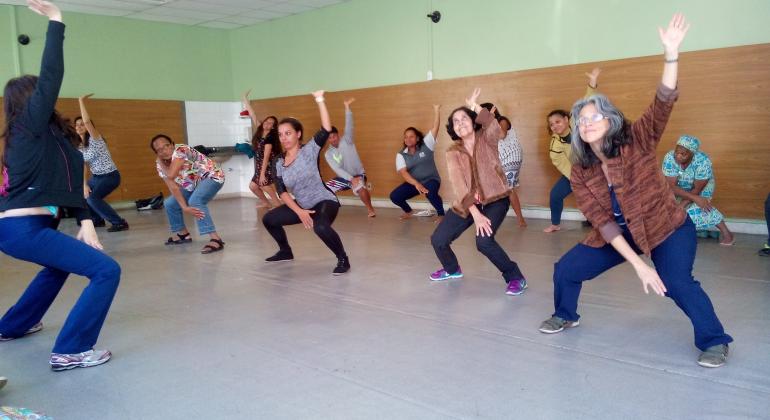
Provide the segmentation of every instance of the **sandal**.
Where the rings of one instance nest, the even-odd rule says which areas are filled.
[[[206,244],[201,251],[202,254],[208,254],[216,252],[223,250],[225,244],[222,240],[218,239],[210,239],[209,242],[211,243],[215,243],[219,245],[218,247],[213,246],[210,244]]]
[[[193,242],[192,241],[190,237],[191,234],[189,232],[186,234],[181,234],[177,233],[176,236],[177,234],[178,239],[175,240],[173,237],[169,237],[165,243],[165,245],[176,245]]]

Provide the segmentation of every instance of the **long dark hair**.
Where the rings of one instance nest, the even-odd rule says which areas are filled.
[[[91,135],[90,137],[90,133],[87,128],[83,139],[81,140],[79,133],[77,137],[76,143],[72,144],[76,147],[80,147],[82,144],[82,147],[87,148],[89,147],[90,141]],[[79,120],[84,121],[82,117],[83,116],[79,116],[74,119],[74,124],[76,125]],[[93,121],[91,121],[92,126],[93,125]],[[85,126],[85,121],[84,124]]]
[[[4,89],[3,98],[3,108],[5,115],[6,122],[2,134],[0,134],[0,166],[5,166],[5,148],[10,139],[11,130],[17,119],[25,109],[30,98],[34,92],[38,81],[38,77],[33,75],[24,75],[8,81]],[[51,115],[49,121],[49,126],[65,137],[73,144],[79,137],[75,131],[69,119],[62,117],[58,111],[54,110]]]
[[[258,145],[260,139],[265,138],[271,141],[271,143],[276,144],[278,137],[278,125],[279,125],[277,117],[271,115],[267,117],[260,123],[251,140],[252,148],[256,149]],[[268,119],[272,119],[274,122],[272,129],[265,135],[263,127],[264,122]]]

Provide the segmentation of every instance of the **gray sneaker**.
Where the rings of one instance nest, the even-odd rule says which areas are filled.
[[[86,368],[100,365],[110,360],[111,356],[111,352],[108,350],[92,350],[94,349],[82,353],[72,354],[64,354],[52,353],[49,362],[53,371],[59,371],[77,368]]]
[[[7,383],[7,378],[4,377],[0,377],[0,389],[2,389]]]
[[[726,362],[728,354],[728,344],[721,344],[707,348],[699,357],[697,362],[700,366],[712,368],[722,367]]]
[[[543,333],[550,334],[557,333],[562,331],[566,328],[571,328],[579,326],[579,320],[573,321],[568,321],[557,316],[553,316],[541,324],[539,331]]]
[[[38,322],[38,323],[34,325],[26,331],[23,335],[24,336],[32,334],[40,331],[44,328],[42,322]],[[0,335],[0,342],[13,340],[21,337],[6,337],[1,334]]]

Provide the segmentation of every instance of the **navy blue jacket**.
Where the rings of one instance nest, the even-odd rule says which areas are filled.
[[[55,206],[71,208],[78,220],[90,218],[83,190],[84,163],[82,154],[71,144],[68,137],[52,123],[52,117],[64,74],[63,45],[65,27],[63,23],[53,21],[49,23],[39,78],[35,90],[23,111],[15,116],[9,116],[10,130],[6,143],[4,157],[8,180],[8,187],[5,196],[0,197],[0,211],[21,208]]]

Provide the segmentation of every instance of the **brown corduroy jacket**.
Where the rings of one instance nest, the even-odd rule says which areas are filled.
[[[632,236],[638,247],[647,255],[685,222],[686,213],[676,202],[672,191],[661,170],[657,159],[656,151],[679,91],[659,85],[653,102],[641,117],[630,125],[631,143],[621,147],[619,156],[609,160],[607,165],[609,178]],[[598,163],[587,168],[575,163],[572,168],[570,180],[579,208],[595,228],[582,243],[592,247],[601,247],[623,232],[614,219],[607,179]]]
[[[479,204],[487,204],[508,196],[510,192],[505,176],[502,170],[499,158],[498,143],[504,136],[499,124],[488,110],[482,109],[476,119],[476,123],[481,124],[481,129],[476,132],[476,138],[473,157],[469,154],[463,145],[461,140],[457,140],[447,149],[446,156],[449,177],[455,193],[455,198],[452,203],[452,210],[457,214],[463,217],[468,217],[470,207],[476,203],[475,197],[478,192]]]

